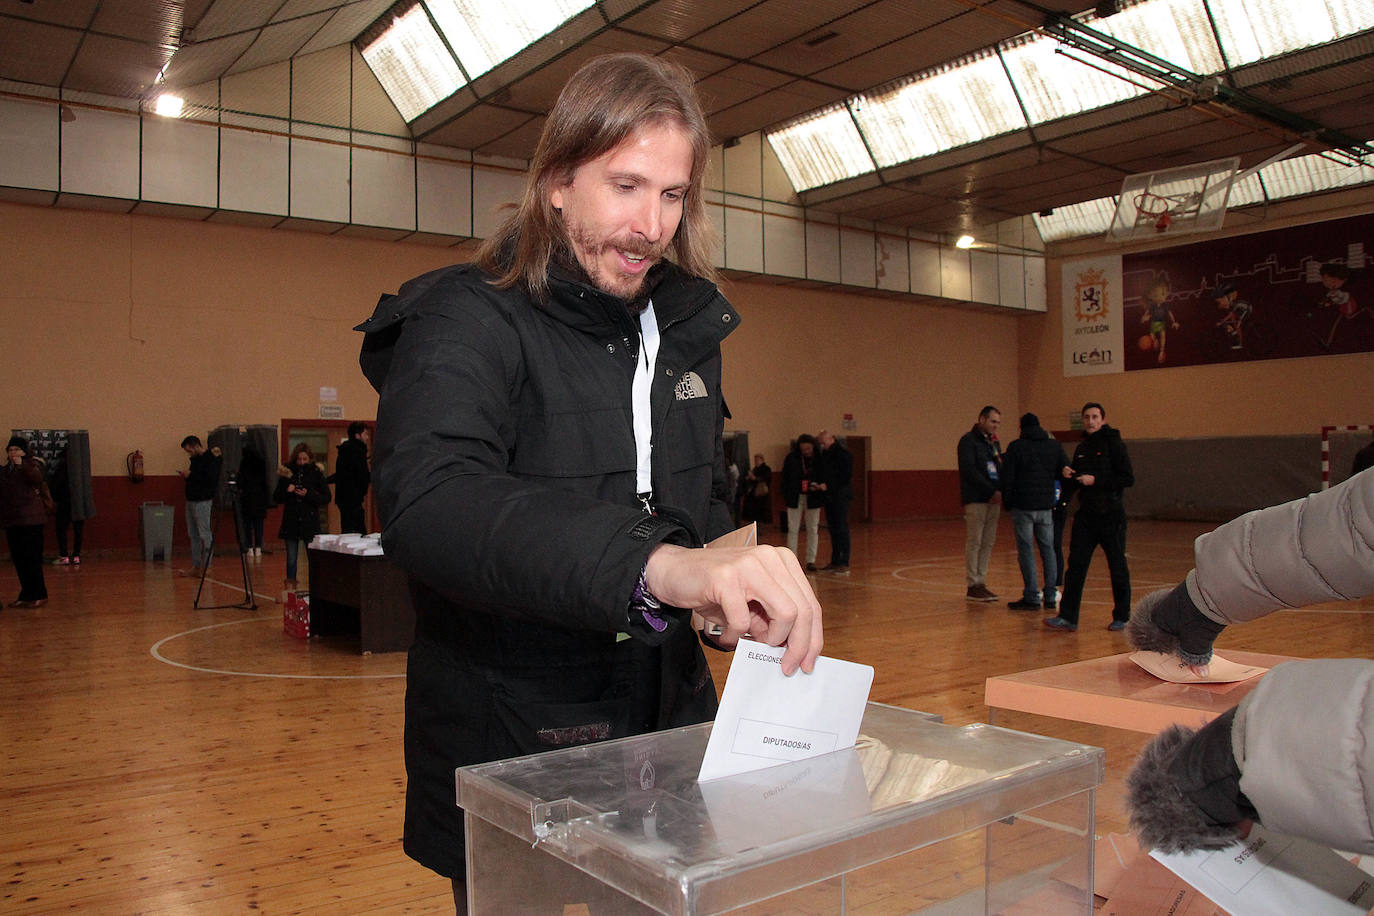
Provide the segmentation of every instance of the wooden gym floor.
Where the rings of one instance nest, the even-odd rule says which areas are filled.
[[[47,567],[50,604],[42,609],[0,611],[0,743],[3,747],[4,826],[0,830],[0,911],[7,913],[281,914],[452,913],[449,883],[408,860],[400,850],[404,777],[401,747],[404,653],[359,656],[356,639],[298,641],[282,634],[279,595],[285,561],[278,550],[254,565],[259,611],[192,607],[197,582],[165,564],[88,556],[81,567]],[[1065,635],[1042,627],[1041,614],[1007,611],[1005,602],[1019,597],[1019,577],[1009,523],[1004,515],[988,580],[1003,600],[991,605],[964,601],[962,520],[856,525],[851,575],[812,577],[825,610],[826,654],[875,666],[872,699],[939,714],[955,725],[988,720],[982,688],[986,677],[1127,651],[1124,635],[1106,632],[1111,594],[1100,554],[1090,573],[1079,632]],[[1279,613],[1221,636],[1218,647],[1312,657],[1368,656],[1374,643],[1374,601]],[[1191,540],[1211,525],[1132,521],[1128,541],[1135,595],[1178,582],[1191,565]],[[1145,737],[1130,733],[1029,717],[999,723],[1107,748],[1107,781],[1098,793],[1097,833],[1124,830],[1120,779]],[[230,604],[242,599],[237,557],[218,556],[201,603]],[[0,595],[8,602],[18,591],[9,562],[0,567]],[[728,657],[708,653],[722,685]],[[763,540],[782,543],[778,530],[768,526]],[[824,533],[819,562],[829,560]]]

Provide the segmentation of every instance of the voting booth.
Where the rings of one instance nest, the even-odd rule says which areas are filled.
[[[458,769],[456,775],[458,804],[466,811],[469,912],[485,914],[591,913],[644,914],[923,912],[934,914],[1091,914],[1094,797],[1105,767],[1102,749],[984,725],[950,726],[927,714],[869,702],[854,748],[706,782],[696,781],[712,726],[708,724]]]

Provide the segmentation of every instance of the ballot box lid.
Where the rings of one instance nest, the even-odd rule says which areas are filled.
[[[986,725],[951,726],[925,713],[869,702],[855,748],[699,784],[697,776],[712,725],[707,724],[461,768],[456,771],[457,801],[470,817],[479,818],[664,912],[716,912],[792,889],[800,875],[840,874],[1095,788],[1103,780],[1104,756],[1102,749]]]

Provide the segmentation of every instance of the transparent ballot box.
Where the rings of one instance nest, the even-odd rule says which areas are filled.
[[[861,913],[995,914],[1091,914],[1094,795],[1105,771],[1101,749],[985,725],[950,726],[927,714],[869,703],[856,748],[699,784],[696,778],[712,725],[704,725],[457,769],[458,804],[465,809],[469,908],[474,914],[804,914]]]

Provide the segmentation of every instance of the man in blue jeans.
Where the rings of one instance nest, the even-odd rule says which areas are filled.
[[[189,469],[177,472],[185,480],[186,520],[190,542],[193,574],[198,575],[208,563],[211,547],[212,502],[218,487],[222,459],[218,446],[208,451],[198,436],[189,435],[182,440],[181,446],[190,458]]]
[[[1044,430],[1035,414],[1026,412],[1020,419],[1020,437],[1010,444],[1003,461],[1002,474],[1004,501],[1011,514],[1023,586],[1022,598],[1007,604],[1011,610],[1039,611],[1042,605],[1042,595],[1036,569],[1033,542],[1038,545],[1044,573],[1044,608],[1053,610],[1056,605],[1053,588],[1056,577],[1056,560],[1052,536],[1053,526],[1052,512],[1055,502],[1055,485],[1068,461],[1062,447]]]

